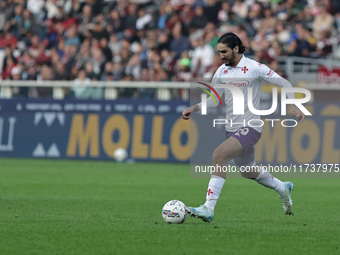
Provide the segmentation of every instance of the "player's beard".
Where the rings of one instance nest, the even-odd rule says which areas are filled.
[[[232,51],[232,56],[230,58],[226,59],[224,59],[224,62],[226,66],[234,66],[235,62],[235,58],[236,58],[234,51]],[[229,62],[226,62],[227,61]]]

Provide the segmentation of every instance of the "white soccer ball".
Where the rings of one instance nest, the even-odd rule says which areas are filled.
[[[186,207],[184,203],[178,200],[171,200],[165,204],[162,210],[162,216],[165,222],[170,223],[176,224],[184,222],[187,216],[187,214]]]
[[[121,162],[125,161],[128,155],[127,151],[123,148],[119,148],[115,150],[113,154],[114,158],[117,162]]]

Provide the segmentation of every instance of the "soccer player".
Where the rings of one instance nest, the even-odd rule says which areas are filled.
[[[268,172],[255,165],[254,146],[259,140],[261,136],[262,128],[247,126],[248,121],[256,119],[260,120],[260,116],[253,114],[246,106],[244,110],[244,115],[233,115],[233,105],[231,92],[225,88],[214,88],[221,98],[224,92],[226,108],[226,119],[230,120],[235,124],[231,126],[226,125],[226,140],[219,145],[212,154],[212,165],[221,169],[232,158],[238,167],[250,167],[252,171],[241,171],[241,175],[245,178],[252,179],[264,186],[275,190],[279,195],[283,203],[283,210],[285,214],[291,214],[292,203],[291,196],[293,185],[291,182],[283,182],[273,176]],[[243,55],[246,49],[238,36],[232,33],[226,33],[219,38],[217,48],[221,58],[225,62],[218,69],[214,75],[211,85],[213,88],[217,84],[233,81],[232,84],[239,87],[242,91],[246,103],[248,95],[247,88],[252,86],[253,92],[253,105],[255,109],[259,109],[261,86],[264,81],[268,82],[280,87],[292,87],[291,83],[280,76],[265,65],[259,63],[248,58]],[[187,207],[188,213],[207,222],[211,222],[214,215],[214,209],[225,181],[226,173],[222,171],[214,171],[211,176],[206,197],[206,202],[202,205],[198,207]],[[182,114],[184,120],[190,119],[190,114],[200,110],[201,103],[184,110]],[[304,121],[304,115],[302,111],[292,103],[290,107],[291,112],[296,116],[298,121]],[[210,97],[205,101],[208,109],[215,106],[214,100]],[[295,98],[294,93],[287,93],[288,98]],[[246,86],[243,84],[245,79],[250,82]],[[242,79],[243,83],[237,83],[237,79]]]

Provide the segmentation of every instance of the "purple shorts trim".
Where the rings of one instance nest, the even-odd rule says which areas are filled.
[[[261,133],[257,132],[257,131],[250,127],[244,127],[239,129],[235,132],[226,132],[226,140],[230,137],[234,137],[235,138],[240,142],[244,149],[244,152],[239,156],[243,157],[250,154],[254,153],[254,146],[259,140],[261,136]]]

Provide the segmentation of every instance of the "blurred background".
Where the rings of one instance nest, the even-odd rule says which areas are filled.
[[[340,157],[340,150],[337,143],[328,143],[335,140],[339,113],[340,51],[340,2],[336,0],[290,0],[286,1],[270,0],[232,0],[228,1],[208,0],[152,0],[117,0],[0,0],[0,140],[0,157],[46,157],[111,159],[114,149],[122,147],[127,149],[133,159],[184,162],[189,160],[189,124],[180,120],[181,111],[190,105],[190,80],[209,80],[222,63],[216,51],[217,40],[225,32],[235,32],[248,48],[246,56],[265,64],[296,86],[308,88],[312,93],[310,110],[317,109],[311,119],[318,129],[312,134],[301,132],[293,141],[299,141],[300,151],[313,156],[308,162],[320,160],[324,154],[337,161]],[[262,160],[270,162],[295,162],[299,156],[288,156],[280,161],[278,147],[273,143],[274,154],[268,158],[263,151]],[[262,102],[271,102],[271,90],[264,86]],[[330,124],[314,119],[326,113],[335,123]],[[319,143],[312,142],[320,136]],[[285,139],[291,139],[290,131]],[[325,135],[326,145],[321,142]],[[330,150],[322,153],[323,147]],[[292,151],[286,145],[285,151]]]

